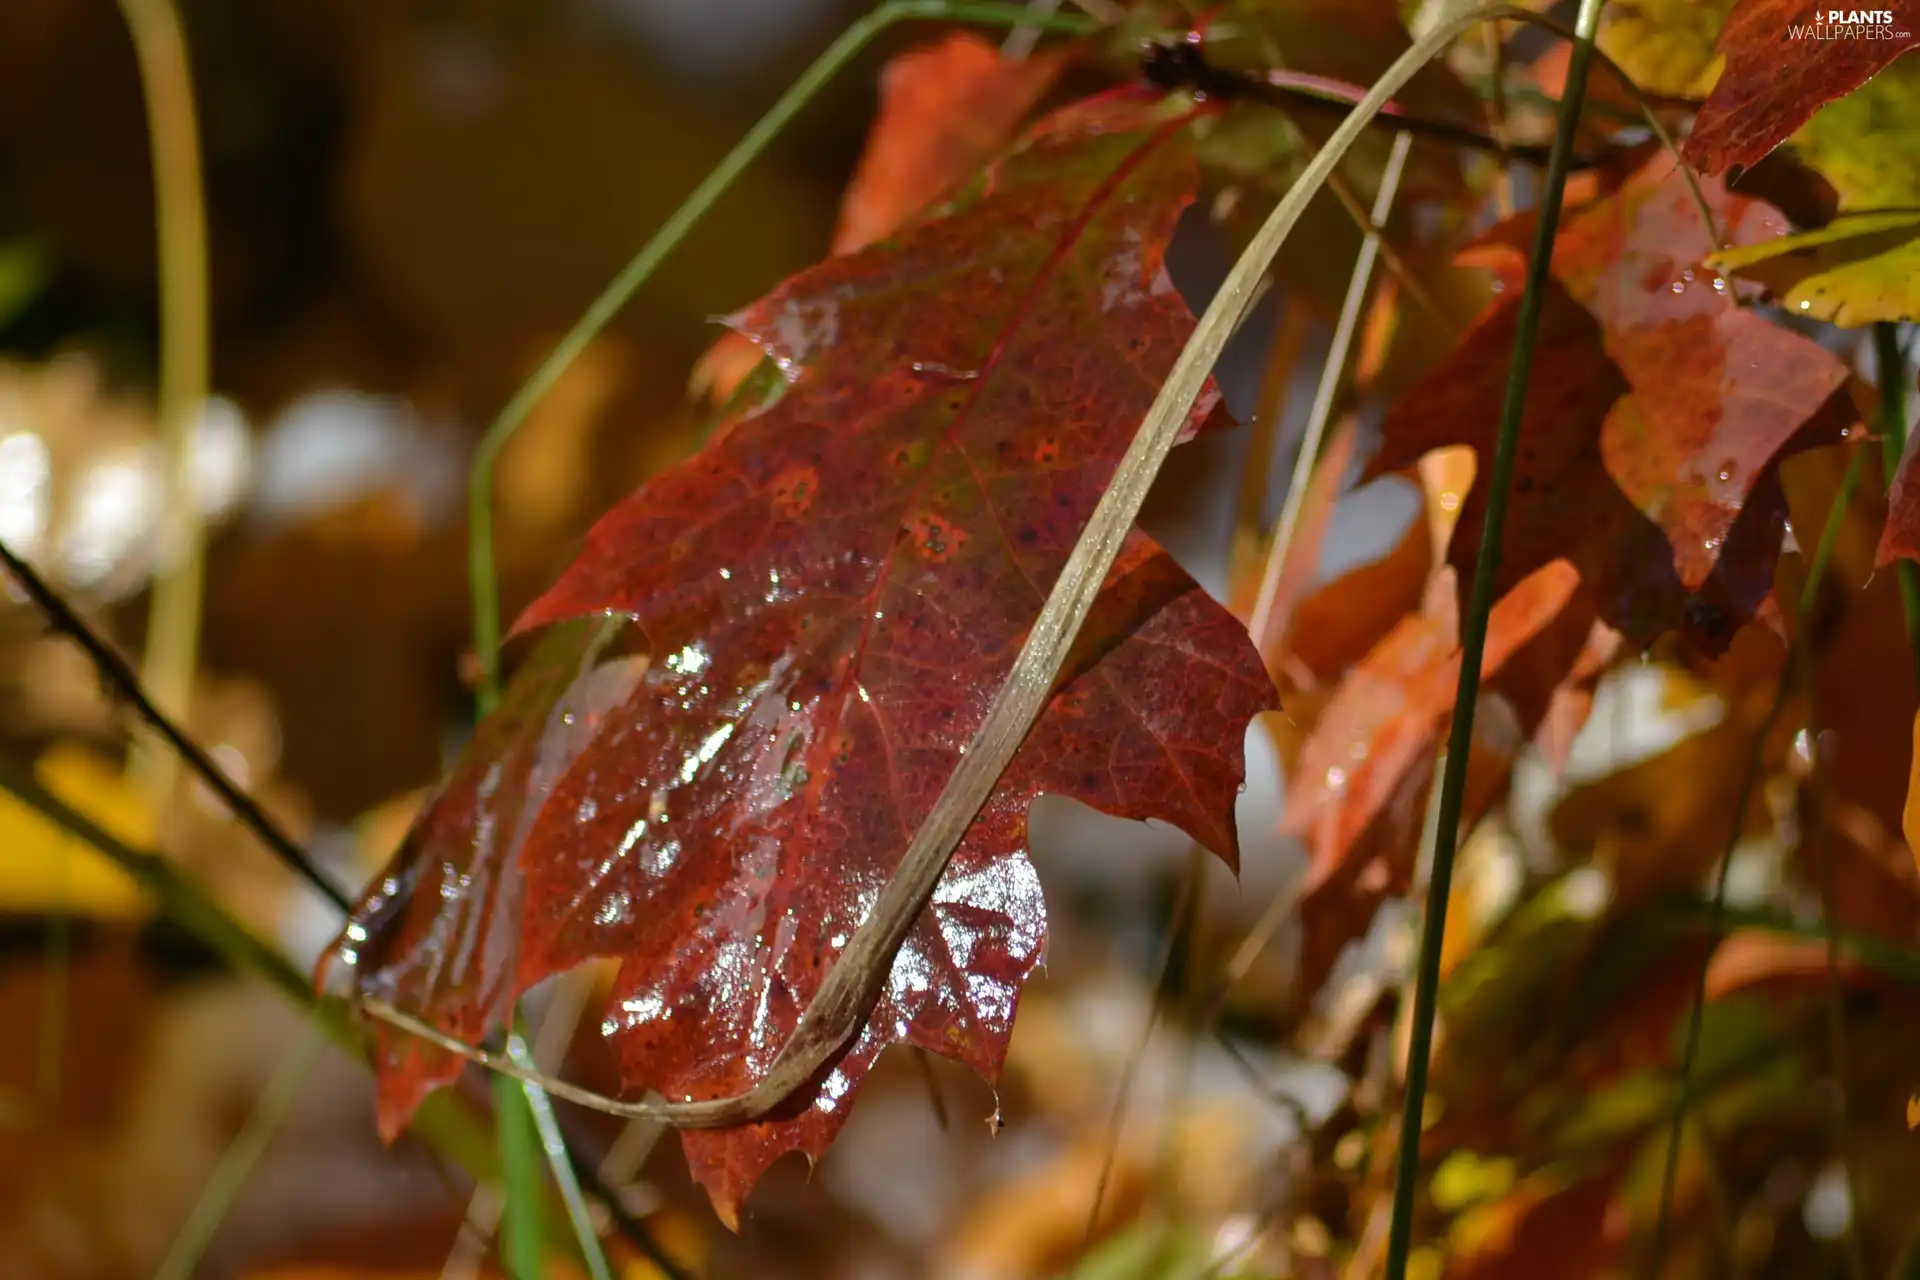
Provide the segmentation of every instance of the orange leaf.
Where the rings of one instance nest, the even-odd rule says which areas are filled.
[[[1060,54],[1047,51],[1017,62],[1003,59],[996,46],[971,33],[958,32],[937,44],[908,51],[892,60],[882,74],[879,111],[863,157],[845,194],[831,252],[848,253],[891,234],[988,160],[1009,141],[1022,119],[1054,82],[1065,62]]]
[[[1307,593],[1280,619],[1287,628],[1276,644],[1270,627],[1263,641],[1270,669],[1277,669],[1292,686],[1303,689],[1330,685],[1383,640],[1405,615],[1418,610],[1434,566],[1430,522],[1416,514],[1392,549],[1379,558],[1358,566]]]
[[[1716,950],[1708,967],[1706,981],[1706,999],[1715,1000],[1763,986],[1773,993],[1783,989],[1824,990],[1830,979],[1826,944],[1821,941],[1782,936],[1754,931],[1742,931],[1726,938]],[[1839,959],[1834,976],[1839,983],[1850,985],[1872,974],[1843,955]]]
[[[1020,61],[1003,60],[996,46],[970,33],[960,31],[935,44],[910,50],[891,60],[881,75],[879,112],[870,131],[865,152],[843,198],[831,252],[836,255],[852,252],[892,234],[989,160],[1009,142],[1023,118],[1054,83],[1067,59],[1058,52],[1042,52]],[[763,357],[761,350],[745,336],[730,332],[714,343],[695,366],[690,390],[717,402],[726,400]]]
[[[1310,869],[1301,909],[1305,937],[1299,968],[1302,989],[1314,988],[1346,942],[1366,931],[1378,903],[1388,892],[1404,890],[1439,735],[1453,709],[1461,657],[1451,590],[1441,573],[1424,612],[1408,615],[1345,677],[1303,747],[1288,785],[1282,829],[1307,843]],[[1496,604],[1490,617],[1481,675],[1489,681],[1561,624],[1586,635],[1592,614],[1575,603],[1579,577],[1570,565],[1557,561],[1535,572]],[[1483,701],[1469,781],[1469,810],[1484,806],[1502,784],[1515,742],[1498,741],[1498,720]],[[1564,653],[1562,672],[1575,660],[1575,645],[1547,645]]]

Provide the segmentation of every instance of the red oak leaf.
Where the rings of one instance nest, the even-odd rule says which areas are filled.
[[[413,825],[382,879],[358,904],[339,944],[322,958],[322,972],[343,964],[364,991],[405,1009],[431,1010],[442,1029],[472,1044],[503,1025],[519,992],[511,986],[519,943],[522,872],[519,854],[542,801],[614,710],[625,704],[646,667],[644,658],[620,654],[613,645],[624,625],[612,620],[568,624],[547,634],[519,670],[496,711],[480,724],[457,764]],[[377,1034],[377,1112],[383,1137],[392,1141],[430,1090],[458,1076],[462,1060],[382,1025]]]
[[[1726,64],[1681,150],[1685,159],[1707,175],[1755,164],[1804,125],[1820,107],[1853,91],[1914,46],[1920,27],[1920,0],[1889,0],[1873,14],[1886,20],[1834,26],[1828,19],[1837,10],[1854,11],[1819,0],[1743,0],[1730,11],[1716,45]]]
[[[1020,60],[1005,60],[996,46],[969,32],[956,32],[939,43],[913,49],[891,59],[880,77],[880,104],[860,162],[843,197],[831,253],[851,253],[893,233],[996,155],[1012,140],[1021,122],[1057,79],[1067,57],[1047,50]],[[746,335],[729,332],[701,358],[694,382],[715,400],[724,401],[764,355]]]
[[[512,966],[469,976],[420,1011],[465,1038],[498,1025],[501,1000],[595,956],[621,960],[605,1028],[630,1091],[693,1099],[738,1094],[764,1073],[946,782],[1193,323],[1162,267],[1164,248],[1197,180],[1183,120],[1129,98],[1107,97],[1050,116],[949,215],[803,273],[734,319],[794,380],[787,392],[604,516],[563,578],[518,621],[516,632],[597,613],[633,616],[654,659],[551,785],[530,824],[492,805],[548,754],[469,760],[430,811],[407,857],[456,865],[438,894],[359,913],[362,984],[383,991],[419,944],[447,935],[476,894],[513,895],[497,865],[457,870],[473,838],[498,855],[518,842],[518,945],[457,958]],[[1070,796],[1121,817],[1165,819],[1235,862],[1233,815],[1246,722],[1276,699],[1244,629],[1142,535],[1134,534],[1077,644],[1054,698],[966,836],[857,1037],[811,1088],[766,1123],[682,1135],[691,1166],[729,1222],[758,1175],[784,1151],[824,1152],[881,1048],[904,1040],[997,1075],[1021,988],[1045,946],[1044,903],[1025,849],[1025,812],[1040,792]],[[1188,427],[1210,419],[1218,394],[1209,386]]]
[[[1782,456],[1837,439],[1855,418],[1842,365],[1822,348],[1736,305],[1724,280],[1697,265],[1713,249],[1681,173],[1662,155],[1613,193],[1571,215],[1556,242],[1523,422],[1497,586],[1503,592],[1546,562],[1564,556],[1579,568],[1605,620],[1638,643],[1671,628],[1715,654],[1769,596],[1786,520],[1775,468]],[[1507,295],[1489,308],[1452,356],[1390,410],[1369,476],[1405,467],[1433,448],[1465,442],[1490,457],[1515,338],[1520,278],[1531,217],[1497,227],[1468,257],[1496,267]],[[1708,181],[1704,195],[1727,243],[1748,243],[1780,234],[1786,225],[1771,209]],[[1477,555],[1486,504],[1485,484],[1476,483],[1462,512],[1448,555],[1465,582]]]

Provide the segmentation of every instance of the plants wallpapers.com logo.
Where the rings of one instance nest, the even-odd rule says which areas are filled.
[[[1794,40],[1832,40],[1849,39],[1872,40],[1906,40],[1911,38],[1911,32],[1898,22],[1894,11],[1883,9],[1829,9],[1816,11],[1809,22],[1790,25],[1787,38]]]

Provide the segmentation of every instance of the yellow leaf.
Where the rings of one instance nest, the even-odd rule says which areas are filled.
[[[1731,249],[1708,257],[1706,264],[1719,272],[1762,284],[1789,311],[1851,329],[1879,321],[1903,321],[1920,317],[1920,212],[1892,211],[1841,216],[1825,228]]]
[[[1904,321],[1920,316],[1920,202],[1920,62],[1910,59],[1892,64],[1854,92],[1823,107],[1789,140],[1793,153],[1832,187],[1841,215],[1823,228],[1722,252],[1706,260],[1715,270],[1760,283],[1793,313],[1853,329],[1877,321]]]
[[[139,920],[150,914],[153,905],[135,880],[114,863],[7,792],[0,795],[0,903],[0,910],[22,914],[64,911],[106,919]],[[114,836],[138,849],[152,846],[155,830],[152,813],[141,794],[126,782],[120,770],[93,752],[63,743],[47,750],[36,763],[35,774],[42,786]]]
[[[1722,64],[1714,46],[1732,0],[1641,0],[1637,3],[1611,6],[1605,13],[1596,43],[1646,92],[1678,96],[1704,96],[1718,79]]]
[[[1821,108],[1789,141],[1801,161],[1819,172],[1833,188],[1842,212],[1910,210],[1920,206],[1920,62],[1905,58],[1892,64],[1852,93]]]

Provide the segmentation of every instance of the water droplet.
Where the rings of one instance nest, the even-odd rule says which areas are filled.
[[[1332,766],[1327,771],[1325,777],[1325,784],[1328,790],[1338,794],[1343,793],[1347,782],[1347,773],[1345,769],[1338,766]]]
[[[670,671],[682,674],[695,674],[704,669],[709,663],[709,658],[704,649],[698,644],[688,644],[676,653],[668,657],[665,664]]]

